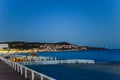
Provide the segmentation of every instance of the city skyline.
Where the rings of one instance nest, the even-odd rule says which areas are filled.
[[[102,0],[98,1],[94,0],[56,0],[28,0],[1,0],[0,3],[0,41],[20,41],[41,42],[63,42],[63,41],[78,45],[87,46],[107,47],[110,48],[120,48],[120,39],[119,35],[120,31],[120,1],[118,0]]]

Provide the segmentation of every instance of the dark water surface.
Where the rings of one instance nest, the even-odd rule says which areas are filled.
[[[120,59],[120,50],[93,50],[89,51],[84,51],[68,52],[48,52],[38,53],[39,56],[51,56],[56,57],[62,59],[93,59],[97,62],[106,62],[103,64],[98,63],[100,64],[67,64],[51,65],[34,65],[30,66],[30,64],[28,67],[33,69],[37,71],[45,74],[54,78],[58,80],[120,80],[120,63],[119,65]],[[110,63],[108,62],[114,62],[114,64]],[[27,53],[26,55],[28,55]]]
[[[120,62],[120,49],[112,49],[114,50],[110,49],[112,50],[92,50],[80,51],[66,52],[40,52],[36,54],[39,56],[50,56],[55,57],[61,59],[92,59],[96,61],[97,62]],[[24,55],[30,55],[27,53],[25,54],[21,54]]]
[[[28,67],[33,69],[37,71],[52,77],[58,80],[120,80],[120,65],[115,65],[99,64],[92,64],[94,65],[90,64],[91,65],[87,64],[71,64],[73,65],[69,64],[61,64],[57,65],[38,65],[28,66]]]

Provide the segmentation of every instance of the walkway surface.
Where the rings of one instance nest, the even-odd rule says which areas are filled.
[[[24,77],[19,74],[8,65],[2,61],[0,59],[0,80],[26,80]]]

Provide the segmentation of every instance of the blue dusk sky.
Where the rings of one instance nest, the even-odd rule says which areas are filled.
[[[0,41],[20,41],[41,42],[59,42],[64,41],[72,43],[77,45],[88,46],[106,47],[113,48],[120,48],[120,0],[0,0]]]

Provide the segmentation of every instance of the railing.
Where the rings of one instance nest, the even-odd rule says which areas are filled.
[[[38,72],[31,69],[22,65],[15,62],[13,62],[9,60],[2,57],[0,57],[0,59],[14,69],[19,73],[25,77],[26,79],[35,80],[57,80],[55,79],[50,77]]]

